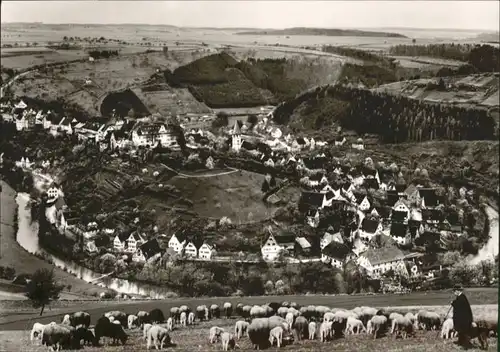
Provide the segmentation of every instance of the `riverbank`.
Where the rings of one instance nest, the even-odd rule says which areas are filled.
[[[66,286],[71,285],[71,291],[64,291],[60,298],[65,299],[81,299],[86,296],[90,299],[94,298],[91,294],[99,294],[107,289],[93,285],[82,280],[29,253],[23,248],[19,244],[16,240],[16,235],[14,226],[17,206],[16,199],[16,192],[6,183],[1,181],[2,185],[1,200],[1,207],[0,256],[0,266],[10,266],[14,268],[17,274],[26,273],[30,274],[41,268],[53,269],[57,280]]]

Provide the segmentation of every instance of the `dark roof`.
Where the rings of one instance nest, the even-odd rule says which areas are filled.
[[[375,233],[379,224],[379,222],[375,220],[369,219],[365,217],[362,222],[361,227],[361,228],[364,232],[371,233]]]
[[[161,252],[161,250],[158,242],[156,238],[147,242],[140,246],[140,248],[146,259],[148,259],[157,254]]]
[[[346,191],[348,190],[351,185],[351,184],[350,182],[346,182],[342,185],[342,189]]]
[[[256,148],[255,145],[247,141],[243,141],[241,147],[247,150],[254,150]]]
[[[377,180],[378,179],[372,178],[366,178],[363,183],[363,185],[367,188],[371,189],[375,189],[375,190],[379,189],[379,184]]]
[[[298,144],[303,144],[301,145],[305,144],[305,142],[304,138],[300,137],[299,136],[296,140]]]
[[[371,176],[375,177],[377,172],[377,170],[371,168],[365,167],[364,167],[361,172],[365,177],[367,176]]]
[[[345,136],[339,135],[335,137],[335,141],[342,142],[345,138]]]
[[[391,207],[399,200],[399,196],[397,192],[398,191],[387,191],[387,202],[386,200],[387,205],[391,206]]]
[[[122,232],[117,235],[121,242],[123,242],[127,240],[129,238],[130,234],[131,233],[126,232]]]
[[[393,210],[391,214],[391,220],[394,221],[404,221],[407,215],[407,213],[406,212],[398,211]]]
[[[437,209],[423,209],[422,212],[422,219],[425,221],[432,220],[443,221],[444,217],[444,216],[441,211],[440,211]]]
[[[58,116],[53,116],[51,120],[52,124],[57,125],[62,121],[64,117]]]
[[[309,192],[303,191],[302,193],[299,201],[299,205],[311,207],[319,207],[323,204],[324,194],[316,192]]]
[[[179,242],[181,243],[185,240],[187,239],[187,235],[185,233],[179,232],[181,233],[176,233],[174,234]]]
[[[328,256],[336,259],[343,260],[346,258],[350,251],[348,247],[344,244],[336,242],[337,241],[333,241],[325,247],[322,251],[322,253]]]
[[[295,243],[295,237],[294,235],[286,234],[282,234],[278,235],[274,235],[274,237],[277,243],[280,244],[284,245],[287,244],[291,244]]]
[[[436,189],[432,188],[420,188],[419,190],[419,194],[423,199],[424,197],[425,205],[428,206],[436,206],[440,203],[438,197],[436,193]]]
[[[396,184],[395,187],[396,192],[400,193],[404,193],[407,187],[406,188],[406,184]]]
[[[361,255],[369,260],[372,265],[375,265],[392,261],[399,260],[404,258],[403,252],[396,247],[389,246],[391,247],[371,248]]]
[[[391,225],[390,232],[391,236],[399,237],[403,238],[406,237],[407,231],[407,226],[403,224],[399,223],[392,223]]]
[[[71,125],[71,121],[72,119],[68,117],[65,117],[63,121],[62,120],[62,125],[69,126],[67,125]]]
[[[361,204],[364,199],[367,198],[368,200],[369,202],[369,200],[366,195],[364,195],[358,194],[360,195],[356,195],[356,202],[357,204]]]
[[[151,123],[147,124],[144,124],[137,128],[137,134],[139,135],[143,135],[141,134],[147,135],[151,134],[158,133],[160,129],[162,126],[166,128],[167,127],[165,124],[161,123]]]
[[[316,181],[320,181],[324,175],[323,173],[319,172],[315,174],[314,174],[309,177],[310,180]]]
[[[196,248],[198,249],[203,245],[204,241],[203,239],[196,236],[194,236],[188,239],[186,244],[193,243]]]
[[[391,214],[392,209],[390,208],[392,207],[385,206],[381,206],[379,207],[375,207],[375,208],[377,211],[381,218],[389,218]]]

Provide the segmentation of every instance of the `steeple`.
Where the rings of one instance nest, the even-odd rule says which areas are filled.
[[[240,135],[241,133],[241,131],[237,120],[236,119],[233,129],[233,135]]]

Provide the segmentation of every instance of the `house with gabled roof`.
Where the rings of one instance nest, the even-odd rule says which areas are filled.
[[[390,246],[379,248],[370,248],[365,252],[360,254],[357,260],[358,265],[366,269],[368,276],[377,277],[385,273],[390,270],[396,270],[400,265],[404,265],[404,253],[396,247]]]
[[[343,244],[344,244],[344,241],[340,231],[335,232],[333,228],[330,226],[327,230],[323,236],[320,241],[320,249],[323,249],[329,244],[333,241]]]
[[[85,243],[84,248],[85,251],[90,254],[96,253],[98,250],[97,246],[96,245],[94,240],[90,240]]]
[[[287,234],[275,235],[274,236],[271,232],[261,249],[262,256],[264,260],[269,261],[273,261],[277,259],[282,251],[287,251],[293,254],[295,250],[295,246],[296,242],[295,240],[295,236]]]
[[[169,129],[165,123],[160,123],[157,122],[153,123],[138,123],[134,128],[131,133],[131,137],[132,143],[136,146],[148,146],[152,147],[160,143],[162,146],[170,148],[177,148],[178,146],[177,140],[175,134]]]
[[[420,200],[421,198],[421,208],[425,209],[426,208],[433,208],[439,205],[439,197],[437,196],[436,189],[434,188],[420,188],[418,189]]]
[[[337,241],[331,241],[327,246],[322,249],[321,254],[321,258],[322,262],[331,264],[332,267],[341,269],[347,260],[348,261],[352,256],[351,252],[345,244],[336,242]]]
[[[306,221],[308,225],[314,228],[318,227],[320,220],[320,216],[319,211],[320,210],[311,208],[311,209],[308,210],[306,214]]]
[[[67,134],[72,134],[73,132],[72,126],[71,123],[71,119],[67,117],[63,117],[58,126],[59,130],[66,133]]]
[[[211,260],[216,254],[216,252],[215,245],[211,245],[206,242],[204,242],[200,248],[199,247],[198,254],[200,259]]]
[[[364,212],[370,209],[371,204],[367,196],[359,196],[357,197],[356,198],[356,202],[358,206],[359,209]]]
[[[312,209],[316,210],[317,209],[321,209],[325,206],[326,202],[325,195],[324,193],[314,192],[302,191],[298,206],[300,212],[306,212]]]
[[[158,240],[155,238],[150,240],[139,246],[135,252],[132,257],[132,261],[137,262],[143,263],[148,261],[154,258],[158,258],[161,254],[161,249]]]
[[[198,255],[199,248],[203,245],[203,240],[199,238],[195,237],[194,237],[189,240],[187,240],[187,244],[184,248],[184,253],[186,257],[196,258]]]
[[[422,212],[422,221],[427,224],[438,224],[444,220],[444,216],[442,212],[440,210],[436,209],[423,209]]]
[[[125,232],[122,232],[115,236],[115,237],[113,241],[113,246],[116,251],[120,252],[124,252],[126,247],[126,242],[130,235],[129,234]]]
[[[352,146],[353,149],[364,150],[364,143],[362,138],[358,138],[355,142],[353,142],[351,146]]]
[[[382,233],[383,229],[382,223],[377,220],[366,217],[365,217],[361,223],[357,233],[360,238],[366,241],[370,241],[372,238],[378,234]]]
[[[408,202],[404,198],[400,198],[394,205],[392,208],[392,217],[393,219],[397,219],[397,221],[408,221],[408,219],[410,215],[410,206]]]
[[[346,136],[339,135],[335,137],[334,144],[336,146],[340,146],[344,145],[347,141],[345,137]]]
[[[187,243],[186,237],[187,237],[185,234],[181,233],[176,233],[178,234],[173,234],[168,243],[168,248],[169,248],[173,249],[176,253],[181,254],[184,249]]]

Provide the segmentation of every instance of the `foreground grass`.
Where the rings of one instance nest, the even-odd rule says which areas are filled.
[[[438,351],[442,352],[461,351],[451,340],[445,341],[437,337],[437,332],[428,332],[418,331],[416,337],[407,339],[395,339],[391,336],[386,336],[375,340],[365,334],[357,336],[351,336],[322,344],[319,340],[298,342],[281,348],[286,351],[318,351],[323,352],[335,350],[356,352],[361,351]],[[209,322],[198,323],[192,327],[182,328],[177,328],[170,334],[175,345],[167,348],[171,351],[188,352],[197,351],[218,351],[222,350],[220,343],[213,345],[208,344],[209,327],[217,325],[232,332],[236,319],[222,319]],[[46,347],[41,347],[39,340],[33,345],[29,340],[29,330],[22,331],[0,332],[0,351],[47,351]],[[100,340],[105,346],[97,347],[84,347],[85,351],[103,351],[107,352],[122,351],[141,351],[146,350],[146,344],[139,329],[127,330],[129,338],[125,346],[119,345],[109,345],[109,341]],[[242,351],[254,351],[248,338],[244,337],[237,343]],[[493,351],[497,350],[497,340],[490,337],[489,342],[490,346],[488,350]],[[475,348],[471,351],[479,351],[479,348]],[[270,351],[277,350],[274,346]]]

